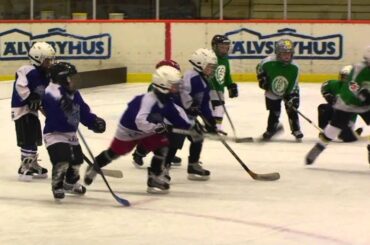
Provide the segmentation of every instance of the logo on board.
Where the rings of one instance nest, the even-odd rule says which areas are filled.
[[[337,60],[342,58],[343,54],[343,36],[340,34],[330,34],[322,36],[314,36],[303,33],[299,33],[294,29],[286,28],[278,30],[276,33],[265,34],[246,28],[243,28],[225,33],[232,43],[229,55],[229,59],[260,59],[265,57],[274,53],[274,46],[277,41],[281,39],[289,39],[293,41],[295,50],[294,59],[326,60]]]
[[[64,29],[60,28],[53,28],[48,30],[47,33],[37,34],[15,28],[0,33],[0,60],[28,60],[28,51],[34,42],[40,41],[44,41],[50,44],[55,49],[58,60],[69,59],[67,60],[82,59],[108,59],[111,55],[111,36],[107,33],[85,36],[75,34],[68,32]]]

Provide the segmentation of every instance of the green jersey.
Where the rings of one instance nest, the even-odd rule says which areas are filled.
[[[338,80],[329,80],[324,83],[323,84],[321,88],[321,92],[323,95],[327,93],[337,96],[340,92],[342,88],[346,83],[344,81]],[[351,120],[353,124],[355,123],[357,116],[358,115],[353,115],[355,116],[352,116],[350,120]]]
[[[321,92],[323,95],[327,93],[328,93],[335,96],[338,94],[339,94],[340,90],[345,83],[346,82],[344,82],[340,80],[329,80],[322,84],[321,88]]]
[[[231,76],[230,69],[229,61],[227,57],[221,57],[217,56],[218,61],[218,65],[215,71],[214,77],[211,79],[210,86],[212,90],[221,91],[219,92],[224,92],[224,88],[229,86],[229,85],[233,83]]]
[[[268,88],[265,93],[265,96],[271,99],[281,99],[290,94],[295,93],[299,93],[298,79],[299,77],[299,66],[294,62],[286,64],[276,59],[275,55],[264,58],[257,66],[257,73],[260,74],[264,72],[266,73],[268,82]]]
[[[364,89],[370,90],[370,67],[363,63],[359,63],[354,66],[350,74],[348,79],[339,91],[339,96],[337,102],[334,106],[336,108],[344,111],[361,113],[370,110],[370,105],[366,105],[359,97],[359,92]]]

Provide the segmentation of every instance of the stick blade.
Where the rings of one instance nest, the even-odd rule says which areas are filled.
[[[123,206],[127,207],[131,206],[130,202],[128,200],[121,198],[116,195],[114,195],[114,197],[117,201],[118,202]]]
[[[236,138],[235,141],[237,143],[243,143],[250,142],[254,142],[254,141],[253,137],[245,137],[243,138]]]
[[[104,175],[115,178],[123,178],[123,174],[122,171],[118,170],[105,169],[101,169],[104,174]]]
[[[261,174],[255,174],[251,177],[253,177],[253,179],[261,181],[275,181],[280,179],[280,174],[277,172],[273,172],[275,173]]]

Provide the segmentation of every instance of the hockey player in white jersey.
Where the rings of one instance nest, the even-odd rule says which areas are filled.
[[[41,125],[38,116],[38,111],[41,105],[42,98],[44,94],[45,89],[49,82],[47,75],[50,66],[53,62],[55,57],[55,51],[47,42],[35,42],[28,53],[30,64],[21,66],[16,73],[16,78],[14,83],[11,104],[11,117],[15,124],[17,140],[17,144],[21,151],[21,164],[18,170],[19,181],[30,181],[34,178],[47,178],[47,169],[42,167],[38,163],[38,146],[42,145]]]
[[[80,166],[83,162],[83,154],[76,133],[80,122],[85,126],[96,133],[104,133],[106,126],[105,121],[91,112],[89,107],[84,101],[80,93],[76,90],[74,82],[74,76],[77,72],[75,66],[69,63],[63,62],[59,62],[50,68],[51,83],[47,86],[43,102],[43,107],[46,117],[44,130],[43,131],[45,144],[47,148],[52,166],[52,191],[55,199],[57,200],[65,198],[65,192],[73,194],[82,195],[86,193],[86,188],[77,181],[80,179],[79,170]]]
[[[147,192],[164,194],[169,192],[169,183],[165,180],[164,162],[167,155],[169,140],[168,142],[167,133],[172,126],[177,128],[190,129],[193,124],[186,115],[183,109],[175,104],[173,100],[172,94],[177,93],[182,82],[182,76],[179,70],[169,66],[162,66],[155,70],[153,76],[153,91],[137,96],[129,102],[127,108],[121,117],[120,121],[113,140],[108,149],[103,151],[95,158],[95,163],[99,166],[88,167],[84,178],[85,184],[91,184],[97,173],[96,167],[101,168],[105,166],[122,155],[126,155],[133,150],[135,146],[140,145],[147,151],[152,151],[154,154],[151,161],[151,165],[148,169]]]

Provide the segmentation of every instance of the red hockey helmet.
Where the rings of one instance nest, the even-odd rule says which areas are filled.
[[[176,61],[169,59],[168,60],[164,59],[166,60],[161,60],[161,61],[157,63],[155,68],[157,69],[162,66],[170,66],[178,70],[179,71],[181,71],[180,66]]]

